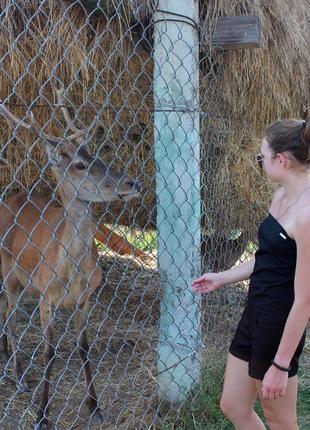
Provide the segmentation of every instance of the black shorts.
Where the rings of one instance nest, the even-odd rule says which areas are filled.
[[[264,376],[271,364],[271,360],[275,357],[283,332],[287,317],[280,318],[272,313],[268,313],[254,310],[246,306],[238,325],[236,332],[229,349],[229,352],[236,357],[249,363],[249,376],[256,379],[263,380]],[[291,369],[288,376],[291,377],[297,375],[299,357],[302,351],[305,341],[305,332],[300,342],[290,363]]]

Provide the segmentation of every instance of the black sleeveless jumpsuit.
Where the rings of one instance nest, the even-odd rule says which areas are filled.
[[[294,280],[296,265],[297,250],[295,241],[290,237],[276,219],[269,213],[260,226],[258,232],[259,248],[255,255],[255,262],[254,269],[251,275],[247,303],[229,350],[231,354],[249,363],[249,376],[262,380],[276,354],[283,332],[286,321],[294,300]],[[291,369],[288,377],[296,376],[298,368],[298,360],[303,348],[305,340],[305,332],[291,361]]]

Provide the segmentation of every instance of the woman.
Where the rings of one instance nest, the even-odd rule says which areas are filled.
[[[258,234],[259,248],[253,259],[229,270],[218,273],[207,273],[194,281],[192,287],[196,293],[208,293],[225,285],[250,278],[250,283],[247,304],[237,328],[235,336],[230,347],[227,362],[221,404],[222,411],[232,422],[237,430],[262,430],[266,428],[252,407],[258,394],[260,398],[266,419],[271,430],[298,430],[296,410],[298,360],[304,344],[305,330],[310,314],[310,180],[309,176],[310,158],[310,121],[284,120],[272,124],[267,128],[257,160],[270,180],[280,185],[273,197],[268,215],[259,228]]]

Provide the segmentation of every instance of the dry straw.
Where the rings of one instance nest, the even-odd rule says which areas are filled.
[[[93,298],[88,326],[90,345],[90,362],[94,370],[94,380],[102,409],[108,418],[103,427],[94,425],[93,429],[122,430],[150,429],[157,430],[165,428],[165,415],[162,411],[162,406],[158,399],[157,364],[158,323],[161,295],[160,281],[158,275],[133,261],[104,255],[101,262],[105,275],[105,282]],[[60,312],[55,335],[59,342],[55,363],[52,373],[52,402],[49,415],[52,422],[58,430],[86,430],[89,416],[85,401],[86,389],[82,375],[83,371],[76,349],[76,337],[72,322],[72,313]],[[6,380],[2,382],[0,395],[1,409],[7,412],[0,422],[4,430],[15,430],[18,423],[22,429],[31,429],[36,415],[37,403],[43,371],[43,364],[41,357],[43,346],[39,324],[39,314],[35,311],[37,304],[31,296],[23,295],[23,312],[18,312],[17,334],[21,351],[24,355],[26,377],[30,384],[30,392],[16,392],[15,385]],[[208,307],[203,319],[203,333],[207,333],[205,341],[207,348],[202,351],[204,363],[209,370],[218,366],[230,340],[240,312],[240,306],[246,292],[242,286],[237,285],[233,288],[227,289],[224,299],[216,292],[214,297],[208,299]]]
[[[266,210],[270,189],[252,161],[265,127],[272,120],[283,117],[302,117],[309,95],[309,31],[310,11],[306,1],[207,1],[201,1],[201,126],[203,199],[205,212],[204,225],[206,234],[212,235],[212,253],[216,256],[232,250],[226,239],[235,237],[242,231],[249,238],[254,237],[258,220]],[[64,84],[71,113],[76,115],[76,125],[83,127],[90,126],[96,117],[104,123],[99,137],[91,147],[105,158],[141,178],[145,191],[137,204],[133,203],[119,221],[126,223],[134,222],[146,229],[154,220],[155,195],[154,174],[152,69],[153,63],[150,53],[139,48],[127,30],[133,15],[128,11],[128,16],[96,14],[70,1],[0,0],[0,98],[11,105],[12,111],[24,119],[29,106],[43,131],[60,136],[66,132],[60,111],[56,107],[51,85],[58,81]],[[125,261],[118,264],[105,257],[102,263],[106,274],[104,286],[93,299],[96,305],[91,316],[90,338],[95,340],[91,357],[96,365],[97,351],[106,351],[100,362],[96,383],[103,407],[110,412],[111,428],[134,428],[154,426],[158,407],[156,357],[160,292],[159,280],[154,272]],[[0,163],[0,189],[8,194],[18,187],[50,193],[54,184],[49,172],[42,172],[46,159],[41,143],[36,137],[20,128],[14,131],[4,118],[0,118],[1,133],[0,144],[3,159]],[[71,354],[74,347],[74,336],[66,325],[61,352],[64,361],[71,360],[65,375],[62,379],[63,361],[57,360],[53,379],[60,375],[51,414],[52,419],[61,421],[59,428],[85,428],[86,408],[82,408],[80,416],[76,422],[77,410],[85,395],[85,388],[75,378],[81,364]],[[222,51],[210,49],[209,41],[211,32],[217,19],[223,15],[258,14],[262,21],[263,48],[254,50]],[[209,299],[205,325],[208,333],[208,367],[212,349],[225,348],[236,319],[235,312],[244,295],[244,287],[221,296]],[[18,420],[24,410],[25,429],[32,425],[35,408],[28,409],[33,393],[42,373],[42,367],[37,354],[29,371],[33,379],[32,393],[21,393],[13,402],[7,403],[16,389],[8,384],[3,387],[1,400],[12,418]],[[39,342],[40,336],[29,322],[26,314],[22,314],[19,329],[27,335],[26,355],[32,355],[32,344]],[[231,316],[228,322],[223,316],[224,304]],[[120,209],[110,208],[112,219]],[[96,215],[100,219],[103,208],[97,208]],[[29,300],[27,311],[32,312],[33,303]],[[5,428],[16,428],[14,421]]]
[[[1,0],[0,5],[2,13],[0,32],[0,56],[1,60],[0,75],[0,99],[9,104],[10,109],[21,118],[26,118],[28,106],[32,111],[37,122],[48,133],[60,136],[66,132],[60,110],[54,107],[56,101],[51,86],[62,83],[65,87],[69,110],[76,118],[76,126],[87,127],[99,119],[103,124],[97,140],[92,146],[106,161],[115,163],[120,169],[139,176],[146,189],[150,189],[151,176],[149,172],[153,170],[152,141],[151,117],[152,107],[152,62],[148,53],[136,45],[126,27],[128,20],[117,15],[107,18],[103,13],[89,15],[83,7],[69,2],[39,1],[26,2],[19,0],[14,2]],[[40,180],[41,170],[47,160],[41,142],[20,127],[13,134],[5,119],[1,118],[2,135],[0,143],[4,160],[1,164],[1,188],[7,194],[16,188],[30,188],[49,193],[54,180],[49,173],[43,175],[44,181]],[[140,202],[130,208],[122,215],[125,223],[138,209]],[[154,195],[142,196],[145,207],[154,207]],[[141,222],[147,224],[147,215],[145,210]],[[115,204],[112,209],[118,210]]]
[[[140,178],[145,191],[138,203],[132,203],[118,221],[127,224],[134,222],[145,228],[154,225],[155,203],[153,131],[152,120],[153,107],[152,80],[153,61],[151,54],[136,43],[128,29],[132,25],[134,14],[132,8],[141,2],[127,1],[121,12],[114,1],[101,2],[103,13],[93,8],[90,1],[81,1],[87,8],[70,1],[44,1],[0,0],[2,15],[0,31],[0,98],[8,103],[23,105],[11,108],[17,114],[25,118],[27,106],[31,108],[38,123],[47,132],[61,135],[66,131],[59,109],[52,107],[55,102],[50,83],[60,82],[65,84],[67,100],[76,116],[76,124],[85,128],[98,118],[104,123],[100,136],[92,145],[103,157]],[[243,229],[252,237],[268,203],[269,189],[252,162],[265,126],[272,120],[282,117],[302,117],[309,96],[309,59],[308,53],[310,12],[306,1],[226,1],[200,2],[201,45],[201,97],[202,117],[201,124],[203,201],[205,214],[204,223],[205,233],[227,237]],[[5,120],[1,118],[2,133],[0,143],[4,160],[1,164],[1,189],[8,193],[17,188],[32,188],[49,193],[54,180],[47,173],[43,175],[44,181],[40,180],[45,159],[41,144],[36,138],[20,128],[13,135]],[[224,15],[258,14],[262,24],[263,47],[259,49],[230,51],[213,50],[209,45],[210,35],[217,19]],[[115,216],[121,210],[114,205],[108,211]],[[99,218],[103,208],[97,208],[96,213]],[[52,108],[38,107],[45,104]]]
[[[310,40],[309,22],[310,18],[309,2],[301,0],[297,2],[280,0],[270,1],[224,1],[201,2],[201,21],[205,58],[201,62],[202,76],[202,93],[204,98],[203,109],[211,116],[204,121],[203,144],[203,157],[209,158],[206,163],[207,167],[204,181],[212,187],[206,191],[205,210],[208,215],[207,224],[210,229],[217,232],[224,231],[226,235],[235,229],[247,231],[254,238],[258,222],[264,214],[269,203],[270,188],[255,168],[254,154],[258,152],[261,138],[267,124],[274,120],[285,117],[295,117],[300,118],[305,115],[309,98],[309,72],[310,60],[307,54]],[[222,16],[241,15],[259,15],[262,28],[262,48],[230,51],[210,50],[210,34],[217,19]],[[213,173],[210,181],[208,174],[209,170]]]

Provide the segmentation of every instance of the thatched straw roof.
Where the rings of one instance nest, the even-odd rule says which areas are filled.
[[[53,107],[55,100],[51,90],[51,76],[67,87],[67,100],[76,116],[77,124],[88,127],[96,117],[104,123],[100,136],[93,146],[105,159],[138,176],[143,183],[145,192],[139,201],[131,205],[119,222],[129,223],[134,222],[146,228],[154,223],[155,201],[153,133],[152,54],[138,45],[129,29],[137,15],[132,7],[142,4],[137,1],[121,2],[130,10],[125,20],[115,1],[101,1],[100,8],[104,13],[97,13],[90,0],[80,1],[81,5],[71,1],[46,1],[0,0],[2,15],[0,31],[0,98],[10,104],[15,113],[23,117],[26,113],[26,106],[31,108],[37,121],[48,133],[64,134],[64,124],[59,110]],[[208,234],[221,234],[227,236],[236,230],[246,230],[251,236],[266,206],[269,191],[263,178],[254,169],[252,157],[258,148],[263,129],[270,121],[280,117],[302,117],[309,98],[309,58],[308,54],[310,10],[307,0],[293,1],[212,1],[200,3],[201,39],[201,95],[202,117],[203,195],[206,215],[204,222]],[[0,122],[3,129],[0,146],[4,147],[2,155],[9,165],[1,164],[1,189],[5,191],[15,177],[14,188],[24,186],[29,189],[40,177],[45,155],[36,139],[21,129],[12,137],[12,130],[1,117]],[[223,15],[258,14],[262,22],[263,48],[253,50],[221,51],[210,48],[210,35],[217,19]],[[50,187],[41,181],[36,187],[48,193]],[[44,179],[52,183],[52,178],[45,174]],[[113,205],[111,213],[118,213]]]
[[[152,107],[151,78],[152,74],[152,63],[148,53],[136,47],[129,32],[124,27],[124,21],[120,21],[118,16],[109,20],[102,14],[89,16],[83,7],[64,1],[60,2],[48,1],[43,3],[38,0],[26,5],[24,1],[9,2],[0,0],[0,8],[3,14],[0,32],[0,56],[1,60],[0,75],[0,99],[8,103],[12,111],[21,117],[25,117],[27,105],[32,110],[37,121],[50,134],[62,135],[64,131],[64,123],[59,109],[55,109],[55,98],[52,91],[52,84],[62,83],[67,90],[67,102],[81,127],[89,126],[96,118],[102,121],[101,138],[93,144],[108,162],[117,160],[118,167],[136,175],[146,184],[149,180],[147,172],[153,161],[150,156],[151,148],[147,142],[152,142],[152,131],[149,126]],[[1,146],[5,145],[2,155],[9,164],[2,166],[1,189],[7,189],[15,175],[15,188],[21,184],[28,188],[38,180],[41,169],[45,162],[45,154],[35,137],[20,128],[11,140],[12,130],[3,118],[0,119],[3,130]],[[154,206],[154,196],[149,196],[146,205]],[[42,180],[39,188],[48,192],[48,188]],[[147,170],[141,173],[141,162]],[[50,182],[54,180],[50,177],[44,176]],[[145,213],[143,223],[147,222]]]
[[[136,18],[143,19],[147,16],[149,11],[151,7],[151,0],[125,0],[121,1],[115,0],[79,0],[80,5],[84,7],[88,11],[96,13],[104,13],[107,17],[111,17],[117,14],[124,18],[128,18],[132,21],[134,17]],[[68,2],[77,4],[76,0],[65,0]]]
[[[268,188],[266,182],[254,169],[253,156],[259,149],[260,140],[267,124],[276,119],[286,117],[303,117],[306,113],[309,96],[309,82],[310,60],[308,53],[310,38],[310,10],[308,1],[242,1],[238,0],[228,1],[215,1],[201,2],[201,21],[204,37],[203,42],[205,57],[201,64],[203,78],[202,83],[203,110],[209,115],[202,124],[205,128],[203,147],[204,157],[209,158],[206,162],[206,172],[214,170],[209,180],[207,174],[204,180],[207,184],[205,201],[209,228],[218,231],[230,231],[234,228],[255,232],[257,223],[266,209],[268,202]],[[256,15],[260,17],[262,27],[263,49],[227,51],[210,50],[210,34],[217,19],[223,16],[244,14]]]

